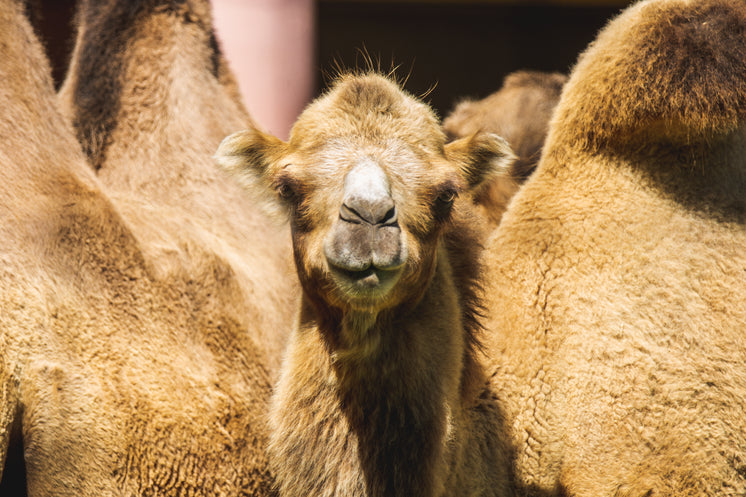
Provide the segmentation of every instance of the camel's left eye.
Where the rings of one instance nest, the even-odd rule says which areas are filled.
[[[449,215],[455,199],[457,195],[457,191],[453,188],[447,187],[440,191],[435,199],[433,206],[433,213],[438,220],[445,220]]]
[[[447,189],[439,194],[437,198],[437,202],[444,204],[452,204],[455,199],[456,195],[455,190]]]

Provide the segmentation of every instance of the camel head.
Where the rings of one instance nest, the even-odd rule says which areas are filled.
[[[266,194],[289,215],[297,270],[307,297],[325,308],[374,316],[386,309],[418,301],[434,271],[440,235],[451,218],[457,198],[477,190],[495,176],[507,171],[513,156],[506,142],[495,134],[478,134],[447,144],[436,117],[429,107],[406,93],[387,77],[370,73],[341,76],[331,90],[311,104],[295,123],[288,143],[256,129],[242,131],[225,138],[215,157],[225,169],[235,174],[245,186]]]

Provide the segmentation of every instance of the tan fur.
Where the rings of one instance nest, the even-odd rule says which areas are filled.
[[[62,100],[94,167],[89,166],[71,127],[57,108],[47,62],[17,4],[4,0],[0,13],[1,132],[5,144],[0,151],[3,177],[0,195],[0,461],[14,444],[23,443],[29,496],[178,495],[271,495],[272,482],[265,453],[267,403],[285,328],[291,323],[297,285],[291,272],[288,236],[268,223],[245,196],[212,162],[211,155],[227,129],[249,124],[216,60],[206,2],[94,2],[81,6],[81,32]],[[10,496],[19,474],[8,474],[0,493]],[[97,52],[114,56],[96,59]]]
[[[138,202],[131,215],[133,219],[148,215],[146,236],[159,238],[143,248],[151,251],[161,278],[168,280],[183,269],[184,251],[195,244],[227,261],[246,298],[247,316],[253,323],[252,335],[268,349],[271,369],[276,370],[286,337],[278,332],[288,321],[287,315],[269,310],[290,305],[289,294],[296,292],[288,239],[283,227],[269,220],[213,162],[211,155],[228,130],[253,124],[240,103],[234,82],[212,32],[209,3],[204,0],[193,0],[172,7],[168,2],[149,0],[132,1],[110,0],[106,2],[83,2],[78,13],[80,28],[69,74],[60,92],[64,109],[72,118],[81,141],[101,179],[113,193]]]
[[[493,386],[497,390],[510,432],[516,491],[539,495],[604,496],[696,496],[746,494],[746,340],[746,169],[743,158],[746,145],[746,4],[735,0],[659,0],[639,2],[610,23],[579,59],[556,110],[540,165],[515,198],[486,250],[485,262],[490,268],[485,293],[489,315],[485,345],[494,362]]]
[[[278,192],[290,214],[297,268],[304,291],[299,321],[291,339],[271,413],[272,435],[270,449],[282,496],[368,496],[505,495],[509,483],[506,477],[506,454],[499,431],[501,414],[492,394],[485,387],[486,381],[478,353],[479,303],[476,294],[478,234],[472,231],[469,193],[507,170],[513,155],[503,140],[494,135],[478,135],[446,145],[437,119],[428,107],[400,90],[392,81],[375,74],[342,75],[331,91],[310,105],[295,124],[288,144],[253,130],[236,133],[224,141],[216,155],[223,166],[237,174],[246,185]],[[339,213],[349,174],[361,160],[384,168],[408,256],[392,289],[380,295],[347,289],[352,283],[336,274],[324,244],[344,224]],[[450,215],[443,201],[460,192],[463,196]],[[351,252],[360,240],[351,240]]]
[[[460,138],[480,132],[488,132],[500,135],[507,141],[517,156],[509,176],[497,178],[475,198],[493,227],[497,226],[510,200],[523,182],[530,176],[539,161],[552,113],[559,99],[561,90],[568,77],[558,73],[546,73],[531,71],[518,71],[507,75],[500,90],[480,100],[463,100],[443,121],[443,128],[450,140]]]
[[[215,164],[210,157],[227,132],[253,124],[237,97],[234,81],[220,52],[212,30],[210,8],[207,0],[192,0],[174,5],[161,0],[81,2],[77,16],[80,25],[69,71],[60,93],[63,110],[69,115],[99,177],[112,193],[137,202],[127,215],[145,225],[143,237],[152,241],[144,246],[160,278],[167,281],[181,273],[190,256],[184,253],[198,246],[226,261],[242,289],[255,338],[268,348],[271,369],[277,369],[286,337],[278,332],[288,320],[288,315],[268,311],[289,304],[288,294],[295,293],[288,239],[283,227],[269,220]]]

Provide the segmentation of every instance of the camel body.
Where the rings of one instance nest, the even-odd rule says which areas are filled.
[[[517,194],[485,251],[486,346],[493,361],[492,383],[504,407],[513,454],[517,491],[537,495],[608,496],[675,496],[742,495],[746,489],[743,463],[746,447],[746,376],[744,372],[746,317],[746,167],[744,161],[746,101],[746,8],[742,2],[662,0],[639,2],[610,23],[577,62],[556,109],[539,167]]]
[[[0,493],[7,495],[97,497],[127,495],[273,495],[273,485],[266,454],[266,412],[284,338],[277,331],[289,328],[293,315],[271,309],[291,307],[295,286],[287,238],[210,159],[227,126],[251,125],[236,97],[211,33],[209,10],[205,2],[93,2],[80,5],[79,34],[68,78],[58,99],[54,94],[48,64],[18,4],[6,0],[2,10],[4,104],[2,114],[4,180],[0,197],[0,214],[3,220],[0,343],[3,351],[0,369],[0,460],[7,462]]]

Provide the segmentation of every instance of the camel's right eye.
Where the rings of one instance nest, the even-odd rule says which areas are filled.
[[[294,196],[294,192],[292,188],[289,184],[283,184],[278,187],[278,192],[281,198],[288,200],[293,198],[292,197]]]

